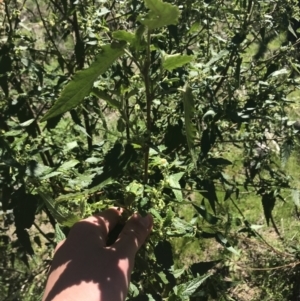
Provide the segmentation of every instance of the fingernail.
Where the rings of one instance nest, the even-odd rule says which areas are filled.
[[[149,215],[146,216],[140,219],[140,223],[146,228],[148,229],[150,225],[150,219]]]

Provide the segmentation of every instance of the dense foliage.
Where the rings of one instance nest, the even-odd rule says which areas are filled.
[[[297,128],[294,121],[289,119],[289,110],[292,102],[288,96],[299,88],[298,34],[299,16],[298,2],[290,0],[252,1],[193,0],[163,2],[159,0],[105,1],[5,0],[0,2],[0,108],[0,174],[2,217],[0,252],[6,260],[0,270],[0,277],[6,284],[0,287],[0,294],[6,300],[36,300],[42,292],[43,283],[36,284],[49,265],[49,255],[56,242],[64,238],[70,228],[76,221],[113,205],[125,207],[129,213],[137,211],[142,214],[151,212],[155,220],[154,230],[146,246],[140,251],[132,278],[128,300],[229,300],[225,290],[235,283],[227,280],[226,256],[241,256],[234,224],[244,236],[261,238],[256,226],[251,224],[239,206],[245,194],[254,194],[260,197],[265,218],[280,235],[272,215],[275,204],[286,200],[287,195],[292,193],[295,204],[299,206],[299,195],[284,167],[297,143]],[[224,248],[225,256],[215,261],[194,263],[188,266],[173,259],[172,241],[174,237],[184,237],[191,241],[214,239]],[[22,261],[32,269],[25,272],[27,281],[24,285],[19,281],[23,276],[15,266]],[[193,210],[192,218],[188,219],[182,208]],[[28,229],[37,228],[39,235],[31,236]],[[45,220],[48,224],[45,231],[41,226]],[[37,253],[43,261],[37,261]]]

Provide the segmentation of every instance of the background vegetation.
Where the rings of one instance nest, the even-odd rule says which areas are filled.
[[[66,236],[70,227],[78,220],[113,205],[127,208],[128,214],[151,212],[155,220],[154,230],[147,244],[139,253],[127,300],[300,300],[299,248],[299,129],[299,2],[292,0],[259,1],[255,0],[230,1],[218,0],[181,1],[139,0],[126,1],[86,0],[2,0],[0,4],[0,199],[2,206],[0,218],[0,300],[38,300],[42,296],[45,280],[55,244]]]

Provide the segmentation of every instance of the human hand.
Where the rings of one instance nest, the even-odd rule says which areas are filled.
[[[51,267],[43,299],[45,301],[124,301],[127,295],[130,277],[134,264],[135,255],[145,240],[152,230],[153,222],[152,216],[148,215],[143,218],[139,214],[134,214],[125,225],[116,242],[112,245],[108,247],[106,245],[107,237],[117,224],[123,211],[116,208],[111,208],[99,214],[80,221],[73,226],[66,240],[62,242],[57,246]]]

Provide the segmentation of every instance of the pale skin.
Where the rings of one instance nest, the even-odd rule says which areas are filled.
[[[130,281],[130,277],[134,264],[134,260],[136,253],[145,241],[152,229],[153,225],[153,220],[151,214],[143,218],[139,214],[134,214],[125,225],[116,242],[107,248],[106,243],[108,234],[116,225],[120,218],[122,211],[117,208],[111,208],[95,216],[90,217],[79,222],[72,227],[67,239],[59,244],[56,248],[44,294],[43,301],[124,301],[126,298]]]

